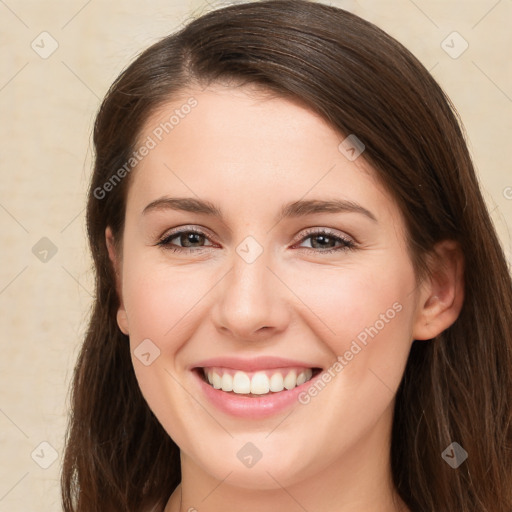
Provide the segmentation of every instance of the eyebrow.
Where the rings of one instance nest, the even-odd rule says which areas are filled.
[[[354,201],[338,199],[325,200],[313,199],[311,200],[300,200],[288,203],[283,206],[275,221],[279,222],[285,218],[302,217],[309,215],[321,213],[340,213],[349,212],[362,214],[378,224],[376,216],[370,211]],[[193,198],[179,198],[164,197],[154,200],[146,206],[142,213],[144,215],[152,211],[166,210],[168,209],[208,215],[216,217],[223,221],[223,215],[221,209],[217,206],[209,201]]]

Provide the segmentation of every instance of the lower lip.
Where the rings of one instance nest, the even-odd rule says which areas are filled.
[[[271,393],[257,397],[249,397],[216,389],[203,380],[198,371],[192,371],[198,381],[202,391],[213,405],[223,412],[233,416],[253,419],[257,419],[271,416],[283,411],[295,404],[299,404],[298,400],[298,396],[310,386],[317,376],[291,390],[285,390],[275,393]]]

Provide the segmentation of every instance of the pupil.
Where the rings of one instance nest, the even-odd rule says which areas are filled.
[[[322,235],[317,235],[317,236],[313,238],[317,240],[321,240],[324,241],[320,243],[320,247],[325,247],[328,245],[328,241],[332,239],[328,236]]]
[[[184,246],[190,246],[189,244],[199,243],[201,241],[195,240],[193,239],[196,238],[201,237],[203,236],[197,233],[189,233],[185,235],[185,239],[186,243],[185,242]]]

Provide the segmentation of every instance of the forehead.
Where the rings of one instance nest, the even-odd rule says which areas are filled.
[[[268,94],[263,90],[246,87],[228,87],[219,85],[203,89],[187,90],[160,107],[147,121],[139,137],[138,146],[150,140],[152,148],[136,167],[129,196],[143,197],[146,203],[163,194],[209,197],[216,196],[221,202],[232,203],[235,212],[242,206],[254,213],[280,206],[282,202],[325,195],[379,204],[387,209],[397,207],[379,182],[376,173],[362,157],[352,160],[339,147],[345,137],[337,132],[322,118],[298,102]]]

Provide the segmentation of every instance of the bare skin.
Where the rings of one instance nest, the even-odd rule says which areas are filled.
[[[344,138],[308,109],[282,98],[267,99],[246,87],[237,89],[218,85],[204,90],[189,90],[160,109],[148,122],[139,140],[146,140],[157,126],[192,95],[197,101],[197,106],[136,166],[128,196],[121,258],[115,251],[109,228],[105,236],[119,276],[118,289],[122,300],[117,319],[121,330],[129,335],[132,352],[147,338],[161,351],[159,357],[148,367],[133,357],[137,379],[148,404],[181,451],[182,483],[169,498],[165,512],[260,512],[264,510],[286,512],[385,512],[408,511],[393,488],[389,459],[394,400],[413,340],[430,340],[455,322],[463,303],[462,258],[456,244],[447,240],[436,247],[435,273],[419,285],[406,246],[406,231],[399,209],[362,156],[353,161],[337,148]],[[269,418],[247,420],[220,411],[202,394],[190,369],[198,360],[221,355],[249,358],[261,355],[299,359],[326,371],[341,357],[346,362],[319,394]],[[283,205],[298,200],[347,200],[367,210],[324,212],[275,220]],[[223,219],[204,213],[180,211],[165,207],[144,209],[151,203],[165,197],[188,197],[210,201],[222,209]],[[235,250],[250,235],[262,247],[262,253],[250,264]],[[263,453],[258,463],[250,468],[243,466],[236,454],[249,441]],[[186,236],[169,238],[176,228],[201,230],[191,246],[183,246]],[[371,325],[377,331],[356,354],[353,343]],[[158,243],[166,237],[167,246]]]

